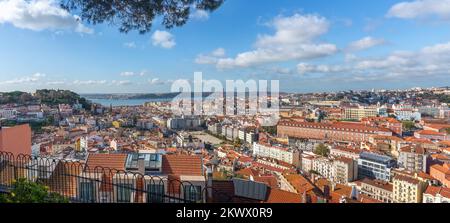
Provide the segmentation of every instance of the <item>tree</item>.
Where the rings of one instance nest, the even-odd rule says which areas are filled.
[[[5,195],[0,195],[0,203],[69,203],[68,199],[56,193],[49,192],[47,187],[41,184],[29,181],[25,179],[20,179],[12,183],[13,188],[11,192]]]
[[[317,145],[314,151],[314,153],[321,156],[328,157],[330,151],[328,147],[328,146],[325,145],[321,143],[322,144]]]
[[[169,29],[175,26],[182,26],[187,22],[190,16],[192,9],[204,10],[210,12],[215,10],[221,6],[224,0],[60,0],[62,7],[67,10],[79,13],[82,20],[93,24],[99,24],[107,22],[113,25],[119,25],[121,32],[127,33],[132,30],[137,30],[142,34],[149,32],[151,29],[153,21],[156,17],[162,17],[162,25]]]
[[[414,127],[415,129],[415,123],[412,121],[404,121],[402,122],[403,128],[407,131],[411,131]]]
[[[450,134],[450,128],[446,128],[445,130],[447,134]]]

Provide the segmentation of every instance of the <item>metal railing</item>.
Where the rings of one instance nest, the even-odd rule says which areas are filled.
[[[0,190],[4,192],[12,189],[14,180],[25,179],[47,186],[50,192],[59,194],[70,200],[70,202],[78,203],[192,203],[219,202],[210,195],[215,195],[215,198],[220,197],[220,202],[232,202],[232,197],[219,191],[215,191],[214,188],[208,187],[207,182],[192,182],[182,181],[176,176],[153,176],[102,167],[90,167],[82,162],[24,155],[19,155],[15,156],[10,153],[0,152]]]

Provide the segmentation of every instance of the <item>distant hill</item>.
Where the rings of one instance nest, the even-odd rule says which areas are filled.
[[[71,91],[65,90],[50,90],[45,89],[41,90],[37,90],[34,94],[29,94],[31,93],[17,91],[0,93],[0,104],[7,104],[11,103],[24,104],[46,104],[51,106],[61,104],[68,104],[72,105],[78,102],[78,103],[82,104],[85,109],[90,109],[91,103],[83,97]]]

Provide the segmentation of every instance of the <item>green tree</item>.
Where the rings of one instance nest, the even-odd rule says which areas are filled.
[[[329,148],[327,147],[329,146],[327,146],[322,143],[318,145],[317,145],[314,151],[314,153],[321,156],[328,157],[328,156],[330,152]]]
[[[19,179],[13,183],[12,188],[13,188],[11,192],[4,195],[0,195],[0,203],[69,203],[68,199],[56,193],[49,192],[48,187],[41,184],[29,181],[25,179]]]
[[[262,128],[264,132],[266,132],[272,135],[277,135],[277,126],[263,126]]]
[[[403,128],[407,131],[411,131],[414,127],[415,129],[415,123],[412,121],[404,121],[402,122]]]
[[[450,128],[446,128],[445,131],[448,133],[446,134],[450,134]]]
[[[69,11],[73,11],[80,15],[81,19],[89,23],[98,24],[107,22],[110,24],[120,26],[119,31],[126,33],[133,30],[137,30],[142,34],[151,31],[152,23],[157,17],[161,17],[162,25],[167,28],[171,28],[175,26],[182,26],[187,22],[193,9],[204,10],[210,12],[215,10],[221,6],[224,0],[148,0],[144,1],[130,0],[111,0],[107,1],[103,0],[60,0],[62,7]]]

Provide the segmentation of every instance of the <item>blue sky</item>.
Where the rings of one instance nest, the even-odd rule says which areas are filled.
[[[69,89],[81,93],[123,93],[168,92],[174,79],[193,79],[193,72],[200,71],[205,79],[231,80],[242,79],[280,80],[280,90],[290,92],[316,92],[355,89],[425,87],[450,85],[450,0],[379,0],[373,1],[351,0],[276,0],[227,0],[220,9],[210,14],[200,11],[195,12],[190,21],[185,26],[167,30],[159,25],[159,21],[155,21],[152,31],[144,36],[134,32],[126,34],[120,33],[117,27],[105,25],[92,26],[78,22],[75,16],[57,8],[54,0],[40,0],[28,2],[23,0],[0,0],[0,92],[13,90],[32,91],[43,88]]]

